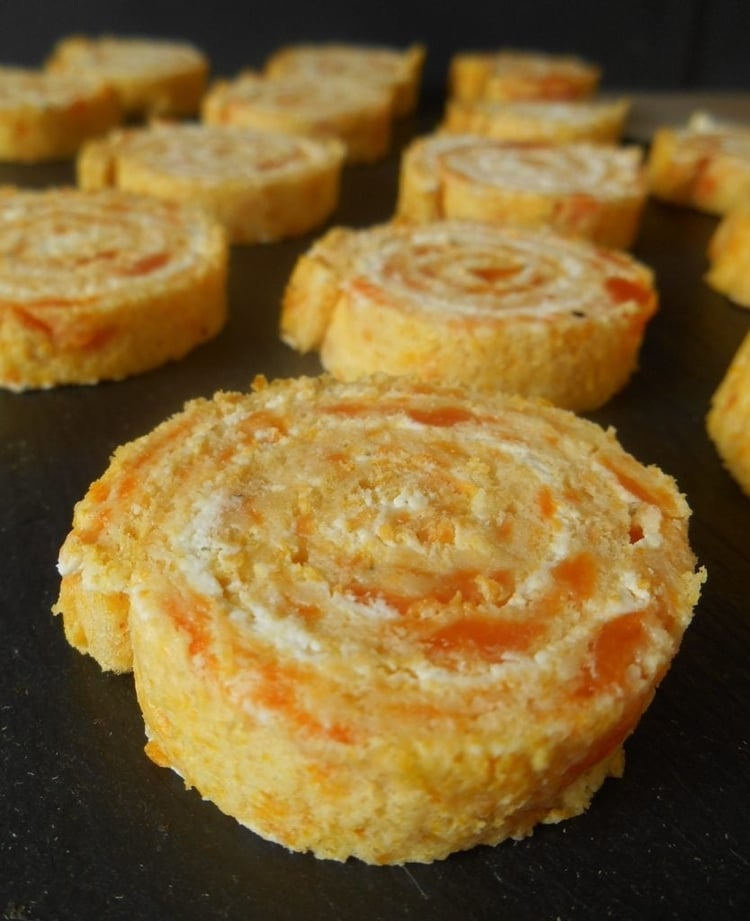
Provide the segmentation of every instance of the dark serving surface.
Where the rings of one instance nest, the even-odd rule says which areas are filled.
[[[221,335],[180,362],[119,383],[20,394],[0,393],[0,914],[19,921],[203,921],[217,918],[300,919],[562,919],[732,919],[750,916],[750,661],[750,501],[722,468],[703,426],[709,400],[750,323],[750,315],[710,290],[703,281],[706,246],[716,219],[650,202],[634,254],[655,268],[662,308],[648,328],[639,371],[625,391],[591,417],[616,428],[626,449],[675,476],[693,508],[691,543],[710,575],[683,647],[639,728],[626,745],[626,776],[606,783],[586,815],[538,830],[531,838],[456,855],[439,864],[381,868],[326,862],[264,842],[145,758],[143,728],[130,677],[105,676],[94,662],[67,647],[60,622],[49,614],[58,590],[57,551],[70,525],[73,505],[102,471],[114,447],[147,431],[190,398],[223,389],[245,389],[258,372],[270,378],[320,372],[316,356],[299,357],[278,340],[279,299],[295,260],[317,234],[278,244],[233,249],[230,278],[231,318]],[[395,198],[399,145],[435,123],[424,115],[402,126],[393,154],[381,164],[347,168],[335,223],[361,227],[389,218]],[[647,140],[646,126],[680,119],[693,105],[690,97],[635,97],[632,134]],[[72,181],[71,164],[46,167],[0,167],[0,182],[37,186]],[[750,96],[713,100],[728,113],[750,119]]]

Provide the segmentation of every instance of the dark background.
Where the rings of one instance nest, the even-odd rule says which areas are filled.
[[[200,46],[210,57],[218,74],[229,75],[244,67],[257,67],[276,46],[290,41],[335,39],[404,45],[419,39],[429,51],[425,75],[428,88],[443,86],[449,57],[457,49],[508,46],[580,54],[603,65],[605,86],[651,89],[741,88],[750,86],[750,4],[743,0],[493,0],[459,3],[449,0],[369,0],[365,2],[291,2],[227,0],[35,0],[0,0],[0,62],[36,65],[42,61],[57,38],[71,32],[126,32],[187,38]]]
[[[625,778],[607,782],[584,817],[542,829],[525,841],[458,854],[436,865],[376,868],[316,860],[261,841],[145,758],[143,727],[130,678],[104,675],[92,660],[70,649],[49,611],[60,585],[54,565],[76,501],[103,470],[114,447],[149,430],[190,397],[246,387],[257,371],[276,376],[319,372],[316,356],[299,357],[281,345],[277,331],[279,298],[295,261],[317,234],[264,247],[234,247],[230,267],[230,323],[221,335],[183,360],[119,383],[16,394],[0,390],[0,919],[6,921],[483,921],[743,921],[750,916],[750,548],[750,501],[723,469],[703,425],[710,398],[750,323],[750,315],[704,285],[705,251],[717,220],[650,201],[634,254],[656,270],[662,307],[648,329],[639,374],[595,419],[616,428],[626,449],[673,474],[693,506],[692,543],[710,576],[679,656],[628,746]],[[637,91],[629,133],[644,142],[657,123],[682,119],[696,103],[695,90],[750,124],[750,1],[636,0],[537,0],[440,5],[438,0],[405,0],[399,3],[259,3],[158,0],[0,0],[0,63],[39,65],[57,38],[75,32],[137,33],[192,40],[208,54],[217,75],[261,65],[266,55],[288,41],[334,39],[402,45],[419,40],[428,47],[424,100],[419,115],[401,126],[393,151],[383,163],[346,169],[336,223],[365,226],[390,217],[400,152],[408,138],[433,126],[439,114],[449,58],[458,49],[511,46],[584,55],[604,67],[604,88]],[[0,165],[0,184],[43,185],[73,181],[72,163],[29,168]]]

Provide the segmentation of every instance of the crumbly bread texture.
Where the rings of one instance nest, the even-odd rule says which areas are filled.
[[[78,185],[86,189],[113,187],[167,199],[198,204],[225,226],[231,243],[267,242],[304,234],[324,222],[338,205],[341,173],[345,152],[343,144],[336,140],[321,140],[221,126],[158,123],[146,128],[121,130],[84,146],[77,160]]]
[[[469,134],[447,134],[438,132],[415,139],[405,150],[401,161],[396,216],[413,222],[449,218],[478,220],[529,227],[548,227],[563,234],[585,238],[604,246],[627,249],[636,239],[647,194],[640,147],[586,143],[552,144],[517,143]]]
[[[750,497],[750,333],[741,343],[713,397],[707,419],[708,433],[726,467],[745,493]]]
[[[750,309],[750,202],[740,201],[723,216],[710,239],[708,247],[709,269],[705,276],[706,281],[712,288],[731,299],[737,305]]]
[[[301,351],[319,349],[323,366],[337,378],[352,379],[376,372],[416,375],[426,380],[462,380],[478,388],[542,397],[562,407],[582,411],[599,407],[625,385],[634,370],[646,323],[658,307],[651,270],[625,254],[548,232],[466,221],[438,221],[425,224],[384,226],[357,231],[335,227],[298,260],[284,295],[280,331],[286,343]]]
[[[703,582],[687,540],[688,507],[670,477],[624,453],[612,432],[550,405],[384,376],[347,385],[324,377],[257,384],[253,394],[227,393],[189,403],[185,410],[116,452],[108,469],[76,507],[73,527],[60,553],[61,591],[57,606],[70,642],[109,669],[132,670],[148,736],[147,753],[260,835],[290,848],[341,861],[352,856],[377,864],[436,860],[453,851],[527,835],[538,822],[555,822],[583,811],[607,775],[621,772],[621,743],[632,732],[678,648]]]
[[[318,138],[338,139],[345,144],[347,163],[370,162],[383,158],[390,148],[393,118],[391,91],[383,86],[352,81],[345,76],[325,76],[312,80],[303,73],[291,73],[270,77],[251,72],[244,72],[232,80],[217,80],[207,94],[202,105],[202,119],[206,124],[239,126],[265,131],[284,132]]]
[[[269,57],[264,68],[265,75],[273,77],[296,74],[314,82],[331,76],[342,77],[355,83],[374,84],[379,87],[385,87],[391,95],[391,107],[394,117],[401,117],[413,112],[417,105],[426,50],[422,44],[415,44],[403,50],[387,47],[333,43],[319,44],[297,44],[281,48]]]
[[[72,76],[54,76],[38,70],[0,66],[0,161],[35,163],[72,157],[84,141],[107,132],[122,120],[122,112],[118,98],[111,87],[88,77]]]
[[[449,71],[449,97],[466,100],[485,99],[501,101],[540,99],[553,100],[568,100],[586,98],[595,92],[600,82],[601,72],[599,67],[574,56],[552,55],[534,51],[505,49],[491,52],[459,52],[451,59]]]
[[[647,174],[651,195],[670,203],[719,215],[725,214],[742,198],[750,194],[750,126],[718,121],[706,113],[697,112],[693,115],[685,126],[680,128],[660,127],[654,134],[647,162]]]
[[[484,100],[449,100],[439,130],[456,134],[477,134],[508,141],[517,141],[551,143],[567,143],[581,141],[616,143],[621,137],[631,103],[625,99],[606,101],[533,101],[496,102]]]
[[[16,391],[73,383],[84,384],[126,377],[180,357],[221,330],[226,318],[227,241],[222,227],[197,208],[112,190],[89,192],[73,189],[28,191],[7,188],[0,191],[0,386]]]
[[[64,38],[56,45],[46,63],[47,70],[54,74],[73,74],[89,76],[111,84],[119,96],[123,109],[130,116],[166,116],[185,117],[197,114],[205,91],[209,72],[209,62],[204,53],[190,43],[145,37],[104,35],[94,36],[75,35]]]

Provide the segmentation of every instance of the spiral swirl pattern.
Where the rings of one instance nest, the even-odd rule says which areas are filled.
[[[216,333],[225,320],[226,239],[219,225],[196,209],[112,190],[90,193],[68,188],[40,192],[5,190],[0,197],[0,381],[11,390],[124,376],[184,354],[190,347]]]
[[[220,126],[176,124],[157,124],[148,128],[116,132],[105,139],[87,143],[78,158],[78,182],[83,188],[96,189],[113,184],[126,191],[199,204],[226,227],[231,243],[267,242],[301,234],[322,223],[338,204],[341,172],[345,151],[340,142]]]
[[[202,114],[204,123],[216,125],[232,125],[268,131],[286,132],[320,138],[337,138],[345,144],[348,162],[366,162],[384,157],[390,145],[393,115],[390,91],[382,86],[354,81],[342,76],[327,76],[312,80],[305,74],[293,73],[265,77],[246,72],[232,81],[218,81],[203,101]]]
[[[131,650],[153,758],[172,767],[224,810],[271,840],[340,860],[353,854],[376,863],[434,859],[460,848],[526,834],[536,822],[578,813],[607,773],[618,770],[620,744],[637,722],[679,644],[702,581],[686,539],[687,506],[670,479],[655,468],[643,468],[600,428],[561,410],[513,398],[481,397],[459,387],[435,387],[404,378],[341,384],[322,378],[264,384],[253,395],[225,394],[192,403],[149,435],[122,448],[77,508],[73,529],[61,553],[62,588],[59,604],[70,640],[109,667],[128,668]],[[123,637],[119,660],[111,658],[113,636]]]
[[[646,194],[641,148],[586,143],[554,144],[514,143],[473,135],[432,134],[414,141],[405,151],[402,163],[397,211],[400,217],[413,220],[430,220],[439,217],[483,220],[526,226],[547,226],[565,234],[584,237],[605,246],[627,248],[635,239]]]
[[[333,230],[314,245],[296,265],[282,305],[281,331],[284,340],[301,351],[318,348],[325,368],[339,378],[350,379],[374,372],[409,373],[431,380],[460,379],[482,389],[497,389],[542,397],[567,408],[579,410],[598,407],[625,384],[635,367],[644,327],[658,306],[651,270],[624,254],[545,232],[467,221],[437,221],[409,226],[388,225],[364,231]]]

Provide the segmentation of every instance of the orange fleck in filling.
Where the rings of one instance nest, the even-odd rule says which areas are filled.
[[[551,491],[548,486],[544,486],[538,491],[537,499],[540,512],[543,518],[548,519],[554,516],[557,508],[557,504]]]
[[[445,653],[473,657],[479,657],[488,661],[500,661],[509,653],[527,652],[534,641],[538,639],[544,628],[542,624],[536,622],[504,620],[493,618],[477,616],[462,618],[442,628],[426,638],[425,643],[428,653],[440,655]]]
[[[648,304],[651,299],[651,292],[642,285],[620,276],[614,276],[606,279],[605,286],[607,291],[614,302],[618,304],[624,303],[631,300],[641,304]]]
[[[142,257],[129,265],[124,267],[120,270],[121,274],[129,276],[145,275],[160,269],[168,263],[170,256],[165,252],[161,252]]]
[[[584,601],[592,596],[596,585],[597,571],[595,562],[590,553],[584,552],[572,558],[564,561],[554,568],[553,573],[558,586],[577,599]]]
[[[580,696],[589,696],[603,689],[623,688],[627,683],[627,672],[630,666],[637,663],[639,652],[648,640],[642,612],[637,611],[624,614],[606,623],[602,626],[593,642],[591,650],[591,660],[587,665],[578,692]]]

